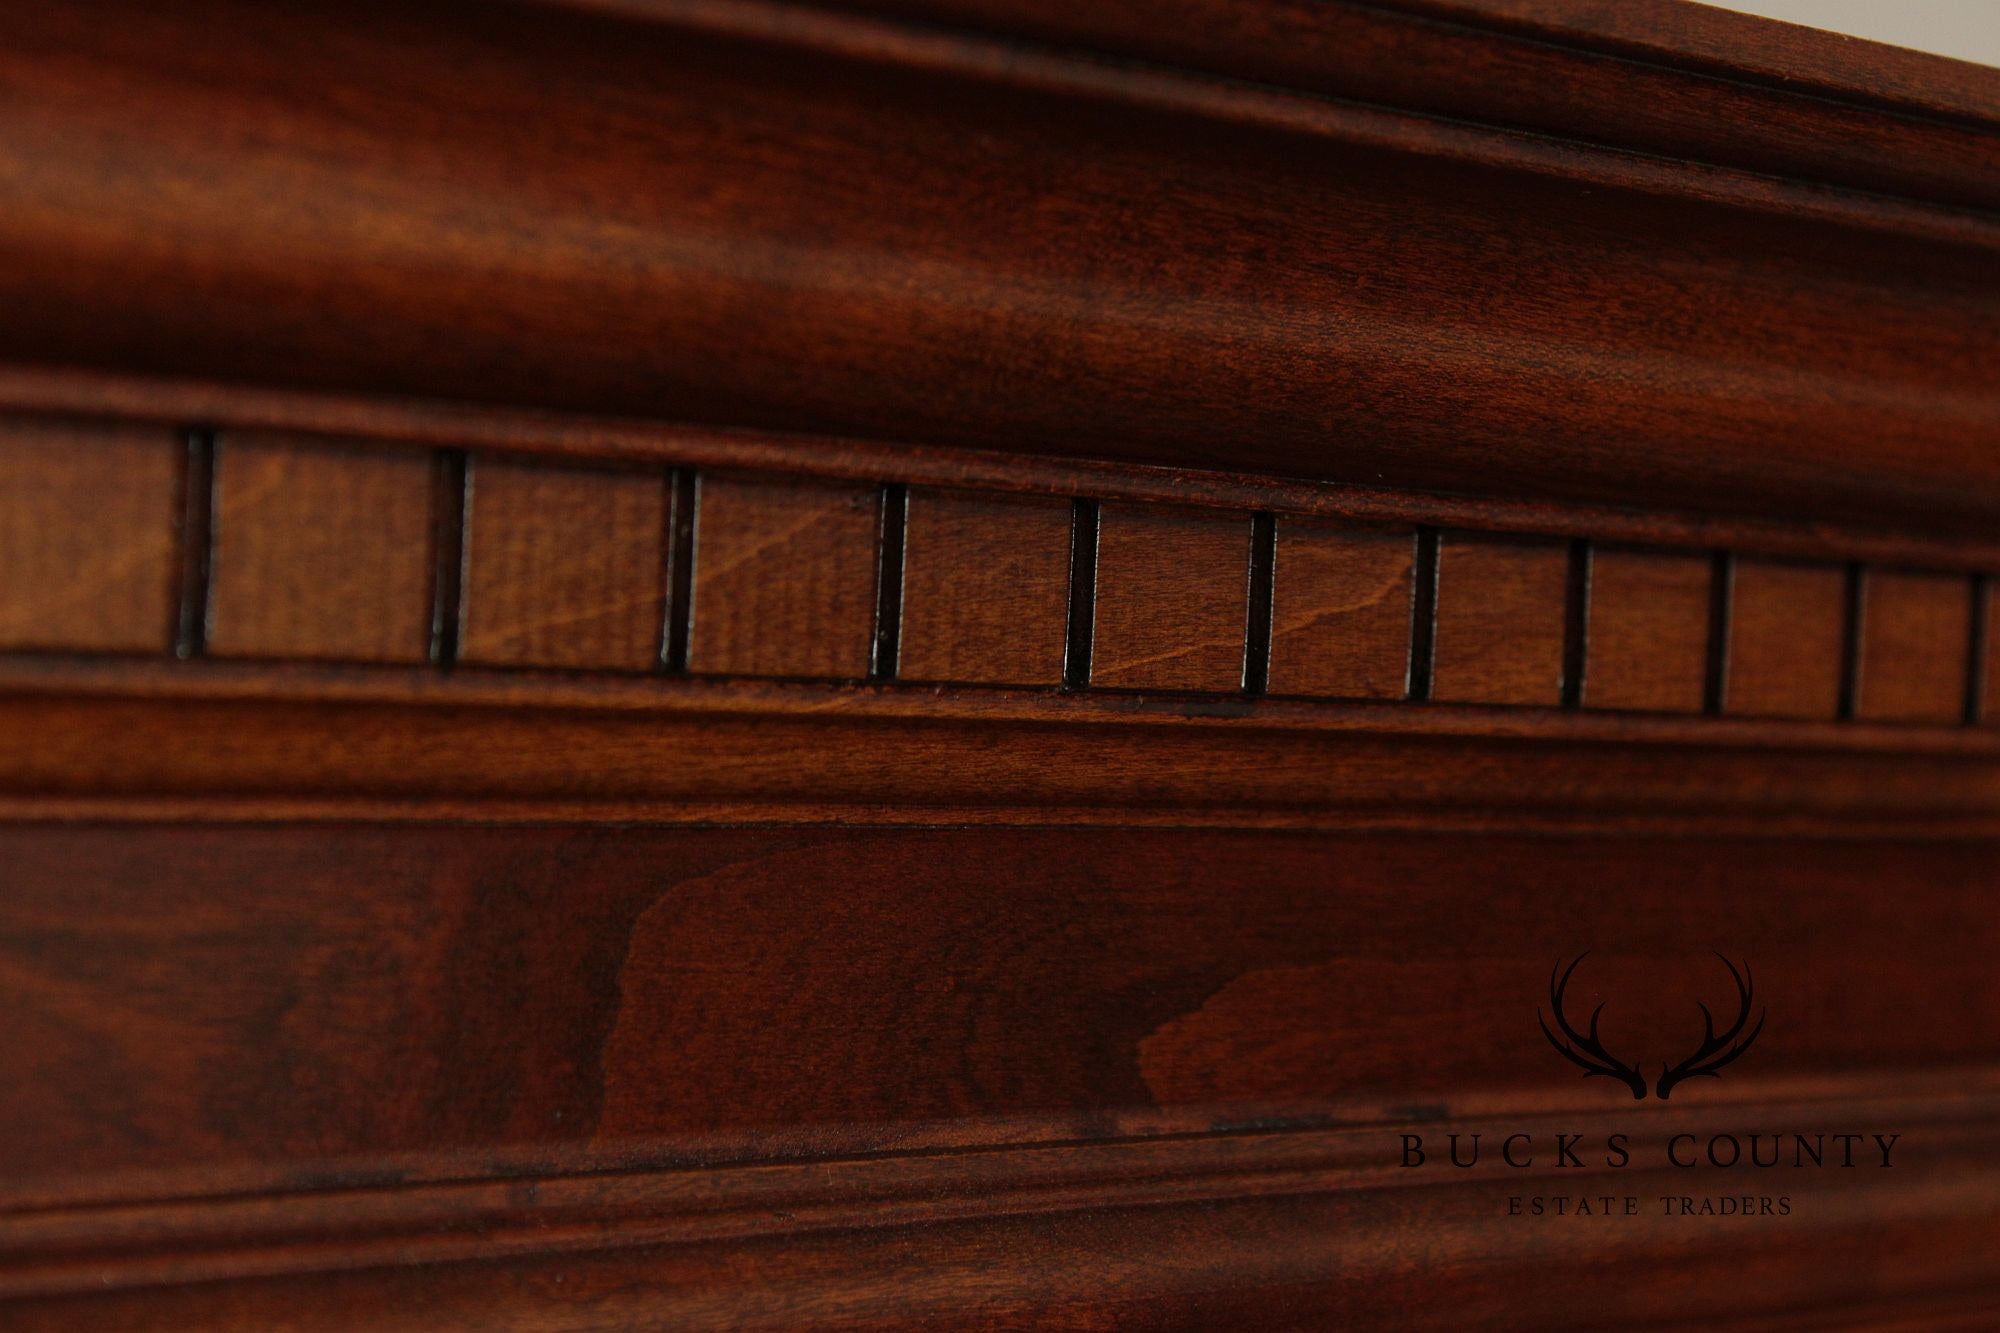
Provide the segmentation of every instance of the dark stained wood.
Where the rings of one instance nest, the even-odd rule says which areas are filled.
[[[5,9],[0,76],[23,111],[5,121],[22,200],[0,226],[0,357],[361,394],[459,400],[1511,495],[1865,521],[1894,517],[1964,534],[1990,534],[2000,510],[2000,389],[1990,372],[2000,232],[1966,197],[1992,198],[1995,135],[1989,118],[1858,117],[1825,97],[1781,98],[1704,76],[1653,96],[1651,70],[1622,61],[1541,62],[1520,42],[1461,65],[1450,29],[1409,24],[1359,46],[1293,39],[1288,5],[1188,26],[1163,18],[1127,60],[810,9],[810,25],[752,0],[659,8],[357,4],[272,17],[252,0],[67,0]],[[1274,42],[1309,60],[1330,49],[1387,85],[1332,97],[1161,69],[1144,51],[1160,39],[1207,49],[1205,29],[1277,25]],[[1748,171],[1683,159],[1689,118]],[[254,153],[216,127],[251,127]]]
[[[2000,676],[1989,579],[2000,572],[2000,74],[1660,0],[542,0],[325,6],[48,0],[0,20],[0,1326],[11,1328],[1983,1328],[2000,1305]],[[1897,1169],[1676,1169],[1664,1148],[1725,1133],[1895,1134]],[[1664,1070],[1739,1002],[1718,951],[1750,970],[1769,1021],[1744,1057],[1665,1096]],[[1553,1004],[1655,1080],[1583,1079],[1544,1033]],[[1517,1197],[1631,1193],[1633,1217],[1519,1217]],[[1630,1143],[1631,1168],[1550,1154],[1575,1135]],[[1784,1208],[1680,1219],[1655,1206],[1681,1194]],[[1480,1168],[1450,1167],[1447,1135],[1485,1136]],[[1493,1154],[1530,1130],[1538,1160],[1517,1172]],[[1426,1136],[1434,1172],[1397,1164],[1406,1133]],[[1580,956],[1569,1003],[1550,996],[1551,969]]]
[[[875,489],[703,476],[699,481],[688,667],[697,673],[860,679],[869,673],[875,599],[879,509]]]
[[[1736,562],[1733,568],[1725,710],[1747,716],[1829,719],[1837,715],[1840,699],[1847,614],[1845,573],[1840,567],[1745,559]]]
[[[589,677],[562,681],[462,670],[441,681],[401,673],[152,671],[131,668],[0,671],[0,792],[20,817],[228,818],[239,801],[268,818],[553,818],[573,820],[967,822],[1293,827],[1362,826],[1686,831],[1953,836],[2000,832],[2000,749],[1991,730],[1477,709],[1088,693],[1084,695]]]
[[[1937,1146],[1886,1171],[1803,1172],[1786,1186],[1788,1216],[1685,1219],[1654,1212],[1662,1194],[1734,1194],[1740,1171],[1605,1168],[1594,1158],[1556,1178],[1482,1167],[1445,1188],[1423,1188],[1317,1148],[1331,1134],[1267,1133],[1096,1148],[1026,1149],[763,1168],[748,1180],[707,1172],[711,1203],[677,1188],[674,1174],[518,1182],[511,1210],[465,1204],[462,1191],[421,1200],[481,1240],[432,1235],[422,1247],[378,1235],[274,1237],[249,1252],[210,1242],[183,1260],[183,1269],[235,1278],[148,1290],[144,1263],[131,1264],[108,1290],[86,1293],[54,1262],[34,1274],[37,1298],[9,1308],[21,1329],[238,1327],[328,1330],[410,1323],[537,1333],[586,1323],[639,1328],[847,1327],[925,1329],[951,1326],[1097,1328],[1475,1327],[1520,1330],[1641,1325],[1661,1310],[1693,1326],[1783,1329],[1835,1292],[1842,1325],[1905,1331],[1988,1327],[1997,1245],[1994,1155],[1936,1110],[1922,1117],[1892,1102],[1866,1108]],[[1509,1219],[1510,1200],[1530,1190],[1622,1198],[1627,1186],[1649,1207],[1633,1218]],[[1009,1206],[968,1217],[957,1203],[968,1195],[1002,1195]],[[570,1237],[582,1218],[602,1243],[580,1246]],[[1425,1121],[1411,1128],[1470,1133],[1464,1122]],[[1795,1243],[1800,1216],[1814,1217],[1811,1244]],[[1605,1121],[1569,1119],[1567,1129],[1601,1131]]]
[[[160,652],[169,647],[178,579],[175,544],[177,451],[166,431],[141,427],[85,426],[15,420],[0,426],[0,649]]]
[[[1587,642],[1587,669],[1583,684],[1583,702],[1588,707],[1695,713],[1705,707],[1714,562],[1701,556],[1599,547],[1591,556]]]
[[[460,658],[487,664],[647,670],[660,665],[666,602],[666,481],[660,474],[546,468],[478,458],[470,463]]]
[[[1550,962],[1600,944],[1577,983],[1610,1004],[1605,1030],[1631,1051],[1678,1050],[1703,1003],[1734,998],[1711,946],[1753,959],[1774,1029],[1735,1069],[1676,1094],[1675,1104],[1725,1106],[1829,1083],[1848,1090],[1919,1088],[1943,1065],[1987,1066],[2000,1056],[2000,1001],[1986,985],[2000,908],[1990,882],[1994,842],[1552,837],[1101,830],[386,828],[310,826],[13,828],[0,833],[10,890],[0,909],[0,995],[14,1019],[1,1053],[0,1172],[7,1210],[181,1193],[274,1192],[309,1161],[318,1187],[370,1185],[397,1159],[412,1177],[504,1176],[534,1163],[629,1167],[991,1143],[1023,1135],[1084,1141],[1153,1133],[1377,1123],[1380,1167],[1412,1105],[1446,1116],[1601,1114],[1631,1101],[1619,1086],[1581,1082],[1537,1029]]]
[[[980,495],[918,488],[909,493],[904,544],[900,676],[915,681],[972,681],[1002,684],[1055,685],[1062,681],[1069,589],[1071,504],[1053,499]]]
[[[1229,4],[1206,0],[1113,0],[1066,7],[1055,0],[870,0],[867,7],[1150,59],[1263,83],[1543,132],[1574,133],[1648,152],[1794,175],[1806,173],[1880,191],[1992,206],[1993,183],[1968,178],[1972,164],[1994,161],[2000,82],[1988,67],[1673,0],[1625,0],[1612,7],[1586,0],[1396,0],[1367,4]],[[1437,64],[1407,58],[1413,48],[1437,53]],[[1931,121],[1935,133],[1914,133],[1912,114]],[[1813,142],[1811,125],[1828,128],[1828,138]]]
[[[638,421],[589,413],[552,414],[494,405],[361,397],[209,381],[0,363],[0,407],[25,413],[106,415],[180,430],[189,422],[223,420],[250,429],[474,450],[546,462],[569,460],[874,482],[889,476],[914,486],[1168,505],[1197,504],[1374,525],[1416,525],[1532,535],[1559,533],[1611,543],[1816,559],[1833,554],[1865,563],[1981,573],[2000,566],[2000,536],[1935,530],[1918,521],[1816,521],[1810,525],[1723,511],[1617,507],[1558,500],[1404,490],[1267,475],[1008,453],[1004,450],[913,446],[808,433],[706,428],[668,421]]]
[[[1383,699],[1403,698],[1408,685],[1415,537],[1412,531],[1321,524],[1284,517],[1276,523],[1269,689],[1274,694]]]
[[[1449,533],[1440,538],[1431,697],[1450,702],[1554,706],[1561,701],[1569,556],[1566,544]]]
[[[1228,692],[1243,688],[1251,526],[1248,518],[1106,504],[1101,511],[1096,560],[1095,611],[1090,684],[1103,687]]]
[[[217,656],[420,662],[429,654],[432,614],[433,536],[432,464],[424,454],[244,434],[226,436],[216,447],[212,566],[207,647]]]
[[[1979,715],[1981,720],[1990,725],[2000,726],[2000,577],[1988,577],[1985,581],[1986,594],[1984,628],[1985,647]]]
[[[1967,699],[1974,584],[1965,576],[1925,574],[1890,570],[1870,570],[1865,575],[1856,714],[1883,721],[1954,723],[1963,717]]]

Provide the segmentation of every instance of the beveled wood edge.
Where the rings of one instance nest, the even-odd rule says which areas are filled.
[[[253,668],[214,674],[235,691],[202,691],[207,669],[163,663],[89,673],[57,669],[36,686],[14,666],[0,697],[0,796],[10,817],[43,819],[474,818],[485,820],[962,823],[1302,827],[1667,829],[1762,836],[1991,836],[2000,830],[2000,737],[1991,731],[1722,724],[1738,741],[1690,734],[1700,720],[1583,719],[1571,714],[1381,705],[1334,706],[1003,691],[636,679],[613,707],[590,703],[597,681],[533,697],[538,684],[458,673],[424,684],[398,672],[283,672],[261,680]],[[1879,748],[1838,748],[1850,728]],[[271,691],[287,675],[306,692]]]
[[[1546,133],[1434,115],[1425,107],[1380,107],[1276,82],[1237,80],[1204,69],[1096,57],[1066,44],[1021,40],[1024,31],[1005,0],[981,7],[997,16],[991,32],[966,29],[956,6],[925,3],[840,7],[790,0],[542,0],[551,5],[782,43],[822,54],[856,57],[1002,82],[1033,91],[1059,90],[1166,109],[1215,121],[1249,123],[1440,158],[1650,194],[1705,201],[1793,218],[1835,223],[1925,240],[1990,248],[2000,245],[2000,214],[1961,204],[1850,187],[1835,171],[1832,179],[1777,175],[1720,161],[1697,161],[1633,151],[1629,144],[1602,142],[1600,126],[1572,123],[1559,142]],[[948,28],[909,20],[932,10],[955,24]],[[1731,126],[1731,133],[1756,133],[1756,127]],[[1134,26],[1125,35],[1136,41],[1144,31]],[[1585,145],[1602,151],[1578,154]]]
[[[1952,149],[1939,148],[1935,162],[1919,147],[1929,188],[1886,159],[1856,159],[1837,130],[1818,145],[1800,142],[1741,116],[1722,124],[1681,113],[1679,130],[1698,146],[1671,151],[1627,128],[1577,116],[1553,90],[1577,74],[1624,66],[1669,79],[1690,107],[1702,104],[1704,92],[1746,95],[1831,126],[1839,116],[1895,125],[1939,140],[1982,139],[2000,132],[2000,73],[1978,64],[1677,0],[1647,0],[1610,9],[1571,0],[1336,0],[1331,4],[1414,43],[1443,32],[1545,61],[1546,87],[1496,92],[1448,60],[1414,72],[1393,103],[1362,86],[1339,44],[1313,40],[1320,17],[1310,7],[1189,0],[1167,16],[1099,13],[1032,0],[869,0],[837,7],[810,0],[776,0],[758,9],[710,0],[540,0],[550,5],[778,39],[831,51],[864,44],[920,65],[968,60],[968,41],[981,36],[1011,48],[981,71],[1039,84],[1051,73],[1034,58],[1040,52],[1112,65],[1324,101],[1371,103],[1473,129],[1547,136],[1668,164],[1723,173],[1700,188],[1683,169],[1681,187],[1737,191],[1753,178],[1842,188],[1852,204],[1906,200],[1942,205],[1968,223],[1991,213],[1996,196],[1960,166],[1953,181]],[[1203,47],[1176,38],[1176,21],[1191,12],[1233,39]],[[1755,207],[1797,208],[1802,197],[1753,190],[1734,197]],[[1170,98],[1213,115],[1219,106],[1249,107],[1252,101],[1216,102],[1185,87]],[[1128,78],[1098,84],[1131,95],[1152,83]],[[1890,211],[1873,216],[1896,227],[1916,220]],[[1783,172],[1751,164],[1774,156],[1786,162]]]
[[[1784,89],[1899,108],[1918,114],[1958,115],[1985,122],[2000,121],[2000,70],[1973,61],[1688,0],[1624,0],[1610,7],[1590,0],[1370,0],[1377,4],[1520,33],[1540,40],[1661,61],[1735,77],[1767,79]]]
[[[778,680],[764,678],[468,667],[439,672],[423,666],[205,660],[193,663],[154,658],[0,653],[0,700],[79,700],[392,706],[427,711],[471,709],[688,718],[739,718],[822,722],[830,725],[914,723],[1127,728],[1181,732],[1353,735],[1569,745],[1602,743],[1722,753],[1841,753],[2000,762],[2000,729],[1870,721],[1817,721],[1467,704],[1240,696],[1108,689],[1023,688],[967,683]]]
[[[303,437],[643,466],[677,466],[703,469],[1226,509],[1258,509],[1310,517],[1434,525],[1703,551],[1726,548],[1745,555],[1831,559],[1969,572],[2000,572],[2000,537],[1940,536],[1914,524],[1805,522],[1731,514],[1474,496],[1212,470],[677,423],[419,399],[325,393],[64,367],[0,362],[0,410],[58,421],[148,423],[180,431],[188,426],[291,433]]]
[[[1432,1196],[1425,1228],[1441,1227],[1455,1248],[1526,1257],[1453,1201],[1495,1190],[1640,1193],[1775,1187],[1770,1179],[1667,1167],[1663,1151],[1674,1134],[1893,1131],[1906,1154],[1905,1170],[1786,1178],[1806,1195],[1796,1226],[1881,1229],[1954,1218],[2000,1236],[2000,1092],[1992,1069],[1821,1078],[1804,1087],[1779,1082],[1677,1103],[1633,1106],[1577,1097],[1566,1106],[1493,1100],[1346,1123],[1159,1133],[1085,1141],[963,1142],[858,1154],[835,1149],[788,1160],[647,1164],[644,1149],[619,1159],[465,1164],[423,1156],[346,1184],[299,1185],[295,1177],[234,1191],[118,1197],[0,1211],[0,1302],[184,1284],[704,1245],[788,1241],[889,1228],[992,1225],[1005,1219],[1116,1212],[1142,1231],[1233,1200],[1361,1197],[1384,1190]],[[1626,1135],[1633,1165],[1560,1167],[1546,1150],[1530,1168],[1427,1169],[1401,1166],[1402,1134],[1420,1134],[1441,1155],[1445,1134],[1494,1133]],[[1744,1219],[1689,1239],[1726,1249],[1775,1224]],[[1231,1259],[1249,1285],[1262,1269],[1248,1245]],[[1598,1232],[1607,1261],[1617,1254],[1616,1235]],[[1926,1178],[1913,1195],[1896,1194],[1912,1174]],[[1357,1277],[1386,1277],[1366,1262]]]

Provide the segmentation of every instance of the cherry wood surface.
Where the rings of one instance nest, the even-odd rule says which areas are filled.
[[[1588,572],[1587,670],[1581,697],[1589,706],[1689,713],[1701,712],[1708,702],[1708,677],[1718,612],[1714,590],[1714,561],[1695,553],[1664,553],[1611,548],[1592,551]]]
[[[1110,0],[436,0],[329,7],[55,0],[0,17],[0,1219],[0,1327],[142,1329],[1988,1327],[2000,1306],[2000,574],[2000,74],[1666,0]],[[1670,1144],[1768,1133],[1897,1135],[1894,1167],[1676,1167]],[[1666,1073],[1739,1011],[1757,1036],[1712,1079]],[[1516,1197],[1635,1195],[1634,1216],[1520,1215]],[[1678,1197],[1784,1199],[1786,1210],[1678,1218],[1657,1205]],[[1586,1079],[1546,1023],[1637,1072]],[[1569,1135],[1629,1145],[1629,1164],[1548,1150]],[[1516,1132],[1543,1146],[1523,1168],[1494,1154]],[[1476,1168],[1451,1164],[1451,1135],[1487,1143]]]
[[[1073,519],[1071,505],[1060,500],[914,488],[909,493],[902,565],[899,676],[916,681],[980,681],[998,684],[1054,686],[1064,679]]]
[[[434,561],[429,459],[409,453],[234,435],[215,451],[208,588],[202,633],[207,650],[219,656],[416,662],[426,659],[430,646]]]
[[[1248,519],[1107,505],[1100,516],[1095,545],[1090,681],[1099,686],[1234,693],[1244,686],[1252,528]]]
[[[465,611],[457,650],[460,660],[499,665],[647,670],[657,666],[663,653],[667,599],[669,481],[660,474],[539,468],[483,458],[467,473],[461,534]]]
[[[688,632],[690,669],[704,673],[859,679],[869,673],[877,567],[878,497],[870,488],[704,477],[699,490]]]
[[[23,423],[9,431],[0,458],[0,643],[11,650],[64,645],[82,650],[160,652],[172,644],[180,589],[173,504],[162,499],[174,493],[181,465],[167,433],[149,429]]]
[[[1846,572],[1837,566],[1744,559],[1735,562],[1730,583],[1727,708],[1746,715],[1803,718],[1830,718],[1839,715],[1843,702],[1845,648],[1851,616]]]
[[[1561,543],[1451,533],[1444,536],[1437,557],[1431,697],[1444,701],[1553,707],[1562,701],[1566,687],[1565,631],[1569,592],[1570,551]]]
[[[1987,217],[1997,137],[1989,115],[1886,115],[1815,94],[1731,107],[1708,78],[1655,98],[1632,85],[1647,66],[1577,55],[1555,76],[1532,65],[1548,41],[1496,43],[1530,67],[1463,66],[1447,50],[1455,28],[1393,23],[1390,41],[1278,42],[1298,60],[1330,47],[1366,70],[1430,70],[1471,102],[1241,81],[1034,36],[746,0],[624,5],[367,4],[276,12],[247,0],[67,0],[0,15],[6,133],[19,203],[0,222],[1,358],[306,389],[438,398],[1512,495],[1693,507],[1795,518],[1900,516],[1967,534],[1989,533],[2000,508],[2000,393],[1990,372],[2000,235]],[[1662,106],[1751,151],[1601,132],[1607,100],[1628,117]],[[1881,131],[1858,182],[1811,147],[1856,142],[1855,114]],[[1478,93],[1499,84],[1534,114],[1512,115]],[[1293,7],[1255,4],[1247,24],[1268,29]],[[1599,95],[1564,104],[1582,70],[1597,72]],[[1376,10],[1314,4],[1330,23]],[[1904,193],[1896,163],[1934,177]]]
[[[1887,570],[1869,572],[1862,592],[1862,626],[1856,707],[1859,715],[1889,719],[1947,721],[1963,716],[1968,706],[1968,681],[1957,665],[1968,657],[1972,624],[1970,609],[1977,587],[1966,578]]]
[[[1285,517],[1276,523],[1274,535],[1268,686],[1272,694],[1379,699],[1404,698],[1409,687],[1409,635],[1413,609],[1416,544],[1410,530],[1341,527]]]

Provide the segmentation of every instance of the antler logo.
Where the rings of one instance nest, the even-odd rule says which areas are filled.
[[[1661,1073],[1652,1088],[1655,1096],[1666,1101],[1675,1087],[1690,1078],[1718,1076],[1718,1071],[1743,1055],[1761,1032],[1767,1011],[1760,1012],[1754,1025],[1745,1033],[1753,1001],[1753,985],[1747,961],[1741,971],[1726,957],[1717,953],[1734,980],[1738,994],[1739,1014],[1724,1032],[1716,1032],[1714,1017],[1706,1005],[1698,1002],[1704,1021],[1704,1037],[1698,1049],[1675,1065],[1662,1064]],[[1566,969],[1559,965],[1551,972],[1549,997],[1556,1025],[1563,1036],[1559,1037],[1538,1008],[1538,1021],[1546,1038],[1559,1053],[1585,1071],[1585,1077],[1601,1076],[1617,1079],[1630,1090],[1635,1100],[1645,1099],[1648,1085],[1637,1064],[1627,1064],[1607,1050],[1599,1037],[1599,1024],[1605,1005],[1601,1002],[1591,1014],[1587,1033],[1579,1033],[1568,1020],[1564,1007],[1564,996],[1569,980],[1587,953],[1571,961]]]

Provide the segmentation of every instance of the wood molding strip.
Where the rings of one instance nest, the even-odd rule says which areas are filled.
[[[452,1294],[454,1265],[476,1265],[503,1328],[552,1314],[567,1302],[532,1275],[550,1261],[584,1284],[607,1266],[645,1293],[647,1313],[680,1325],[704,1324],[723,1307],[739,1318],[771,1279],[770,1267],[834,1239],[840,1259],[793,1278],[786,1310],[853,1309],[854,1283],[887,1256],[868,1240],[924,1227],[931,1251],[913,1267],[896,1260],[862,1305],[879,1322],[920,1316],[939,1255],[973,1241],[987,1272],[976,1290],[958,1286],[956,1314],[1001,1317],[1018,1303],[1039,1261],[1025,1230],[1118,1228],[1129,1250],[1170,1262],[1175,1235],[1194,1225],[1215,1252],[1203,1266],[1215,1310],[1256,1309],[1274,1288],[1330,1318],[1433,1308],[1464,1316],[1480,1299],[1467,1285],[1409,1280],[1409,1246],[1481,1273],[1539,1262],[1509,1229],[1554,1226],[1553,1220],[1508,1216],[1510,1195],[1637,1196],[1645,1215],[1573,1228],[1561,1251],[1572,1274],[1599,1273],[1599,1282],[1674,1283],[1683,1303],[1694,1290],[1680,1276],[1729,1268],[1804,1229],[1815,1238],[1786,1275],[1766,1273],[1754,1295],[1720,1283],[1698,1305],[1716,1320],[1782,1308],[1806,1287],[1825,1299],[1828,1286],[1876,1266],[1862,1256],[1944,1238],[1928,1264],[1896,1268],[1897,1290],[1870,1289],[1874,1298],[1962,1298],[2000,1283],[2000,1161],[1991,1145],[2000,1116],[1988,1101],[1877,1099],[1838,1103],[1839,1125],[1895,1130],[1904,1161],[1888,1172],[1676,1170],[1663,1157],[1672,1135],[1828,1123],[1827,1105],[1809,1102],[1505,1118],[1504,1128],[1544,1144],[1533,1167],[1416,1170],[1398,1165],[1402,1133],[1416,1133],[1441,1154],[1446,1134],[1493,1131],[1496,1121],[1436,1119],[1357,1129],[1296,1130],[908,1154],[685,1171],[538,1174],[184,1201],[170,1200],[0,1215],[0,1293],[13,1328],[56,1327],[75,1297],[99,1324],[124,1307],[163,1323],[223,1309],[287,1309],[294,1324],[309,1310],[353,1318],[357,1288],[394,1289],[398,1269],[420,1274],[432,1303]],[[1782,1226],[1753,1216],[1700,1230],[1657,1214],[1661,1195],[1784,1194]],[[1611,1170],[1598,1153],[1582,1170],[1557,1170],[1548,1143],[1560,1132],[1590,1144],[1622,1132],[1633,1165]],[[1116,1269],[1099,1269],[1052,1306],[1079,1312],[1120,1296]],[[1195,1226],[1200,1217],[1230,1217],[1246,1211],[1284,1224],[1284,1245],[1274,1252],[1259,1229]],[[1632,1233],[1680,1238],[1673,1266],[1629,1245]],[[1549,1311],[1587,1309],[1565,1285]],[[1320,1270],[1303,1289],[1285,1276],[1304,1263]]]
[[[673,0],[636,7],[511,5],[474,23],[377,6],[358,14],[287,13],[281,70],[248,0],[196,0],[170,17],[132,0],[8,9],[0,49],[25,106],[0,131],[39,207],[15,218],[0,359],[347,393],[602,414],[1409,487],[1853,523],[1884,515],[1987,541],[2000,508],[1991,312],[2000,281],[2000,217],[1941,199],[1992,189],[2000,139],[1992,130],[1681,76],[1676,99],[1633,93],[1647,67],[1488,33],[1474,43],[1496,58],[1547,56],[1598,72],[1596,100],[1524,130],[1485,128],[1418,88],[1384,87],[1362,101],[1174,68],[1065,46],[900,18],[760,0]],[[1304,25],[1376,22],[1380,9],[1194,6],[1210,27],[1278,23],[1257,45],[1369,71],[1410,65]],[[1677,121],[1645,152],[1557,136],[1656,109]],[[283,85],[255,107],[267,152],[232,154],[211,127],[241,114],[241,87]],[[1690,118],[1710,140],[1738,135],[1750,166],[1675,159]],[[1242,263],[1197,243],[1218,225],[1267,239]],[[131,317],[111,325],[73,314],[108,289],[129,293]],[[1484,88],[1560,90],[1502,61]],[[115,228],[156,243],[113,251],[78,241]],[[1719,116],[1694,92],[1732,92],[1759,105]],[[881,149],[916,123],[932,136],[917,155]],[[1454,33],[1453,25],[1391,15],[1386,30]],[[1044,206],[1075,226],[1020,227],[1025,211]],[[1915,193],[1901,199],[1853,188],[1854,173]],[[132,182],[163,169],[185,189],[141,191]],[[1773,153],[1801,160],[1811,180],[1780,179]],[[256,205],[275,193],[294,201],[279,217]]]

